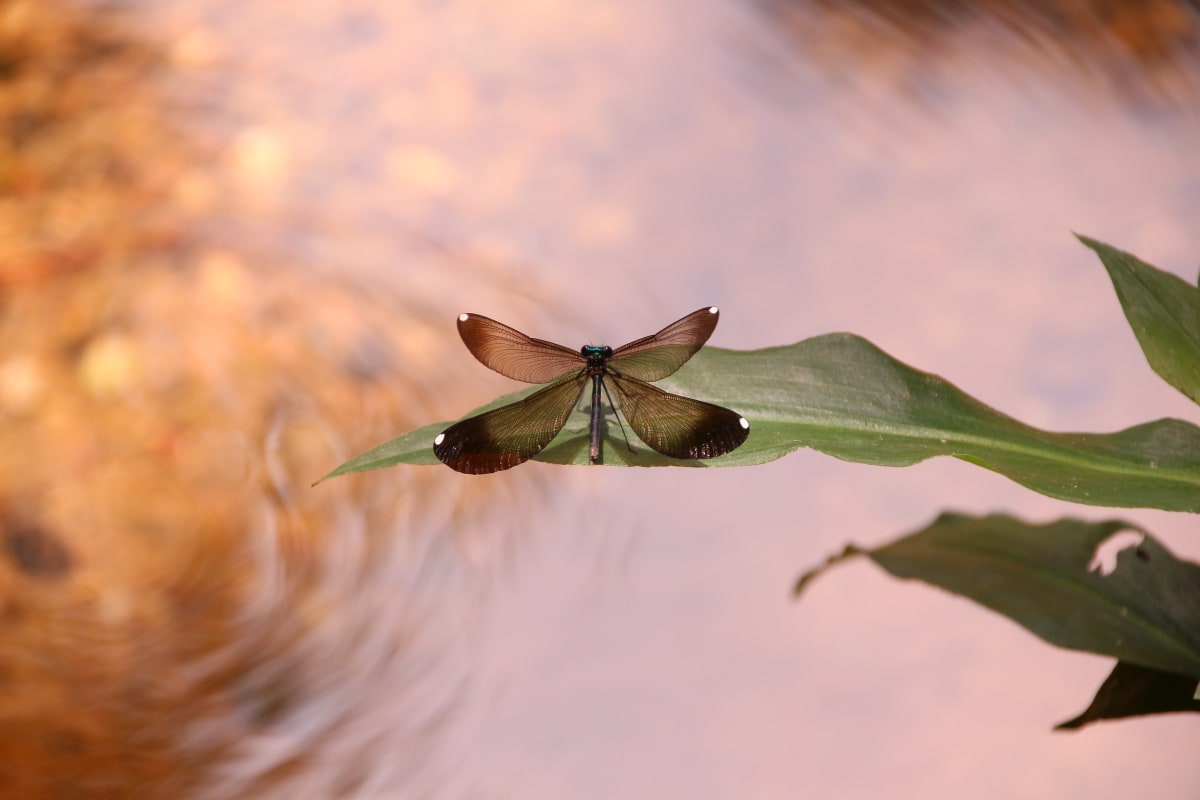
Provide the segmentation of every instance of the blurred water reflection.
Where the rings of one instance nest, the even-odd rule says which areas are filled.
[[[0,287],[0,520],[3,524],[0,755],[0,792],[14,796],[391,797],[791,796],[798,785],[819,796],[1185,795],[1199,783],[1193,720],[1148,720],[1052,738],[1045,729],[1081,708],[1109,665],[1048,650],[980,613],[860,571],[820,586],[800,608],[785,599],[795,573],[852,537],[868,542],[923,523],[944,506],[1032,515],[1104,514],[1042,499],[956,462],[883,472],[802,454],[756,470],[564,470],[535,465],[471,482],[442,469],[403,468],[307,487],[332,465],[404,429],[462,413],[513,386],[474,363],[453,334],[455,313],[478,310],[552,341],[622,342],[702,304],[723,306],[717,346],[762,347],[847,328],[1036,425],[1103,430],[1195,409],[1150,378],[1099,269],[1066,231],[1094,234],[1195,279],[1200,192],[1195,9],[1191,4],[722,2],[306,3],[128,2],[117,17],[88,5],[25,1],[0,8]],[[1200,551],[1179,515],[1129,514],[1186,554]]]
[[[1195,117],[1200,91],[1200,15],[1194,4],[1180,0],[1163,0],[1134,4],[1105,0],[1072,3],[1017,0],[974,2],[963,0],[855,0],[846,3],[823,0],[757,0],[756,4],[776,28],[795,44],[799,56],[836,76],[842,82],[885,83],[890,89],[919,103],[953,102],[940,92],[962,72],[999,73],[1026,90],[1041,91],[1053,85],[1057,101],[1075,104],[1118,104],[1134,114],[1165,112]]]
[[[313,491],[309,484],[333,465],[396,431],[437,416],[462,368],[437,366],[452,344],[415,296],[306,268],[280,248],[224,235],[211,206],[221,181],[205,160],[229,147],[184,127],[201,104],[161,93],[171,55],[116,8],[19,1],[0,8],[0,131],[4,132],[0,177],[0,428],[5,447],[0,449],[0,599],[5,624],[0,629],[0,793],[7,797],[344,797],[416,790],[438,776],[430,766],[433,744],[464,678],[463,660],[450,658],[474,623],[458,606],[479,596],[535,486],[529,479],[464,487],[429,471],[384,481],[348,480]],[[415,245],[407,259],[431,272],[454,255]],[[491,520],[459,501],[464,492],[508,510],[508,520]],[[473,557],[490,567],[468,582]]]

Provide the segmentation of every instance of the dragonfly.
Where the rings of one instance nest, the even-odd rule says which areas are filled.
[[[467,348],[483,365],[513,380],[547,385],[522,400],[461,420],[437,435],[432,446],[437,457],[450,468],[466,474],[483,474],[505,470],[525,462],[542,451],[561,430],[590,382],[589,464],[601,463],[602,391],[609,397],[609,406],[622,414],[641,440],[656,452],[676,459],[706,459],[732,452],[747,440],[750,425],[743,416],[727,408],[667,392],[650,384],[674,373],[704,345],[716,327],[720,310],[709,306],[687,315],[656,333],[615,348],[586,344],[578,350],[530,336],[480,314],[465,313],[458,316],[458,331]]]

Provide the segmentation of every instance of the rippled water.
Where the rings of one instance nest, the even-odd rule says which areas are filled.
[[[5,720],[34,720],[57,784],[107,793],[139,783],[154,796],[266,797],[965,796],[1187,796],[1198,785],[1193,714],[1103,725],[1069,736],[1048,730],[1084,707],[1110,667],[1103,659],[1053,650],[986,612],[857,566],[830,575],[799,605],[787,596],[794,576],[851,540],[871,544],[922,525],[941,510],[1008,511],[1033,519],[1108,513],[1044,499],[963,463],[938,461],[899,471],[846,464],[806,451],[750,470],[569,470],[537,464],[477,481],[431,467],[405,467],[307,487],[337,462],[410,427],[455,417],[513,387],[473,362],[454,334],[455,314],[475,310],[561,343],[627,342],[707,303],[723,308],[716,346],[760,348],[849,329],[1026,422],[1051,429],[1111,430],[1166,415],[1195,419],[1195,409],[1148,371],[1100,266],[1070,231],[1100,238],[1195,281],[1200,203],[1200,19],[1189,3],[1116,4],[803,2],[792,0],[619,3],[242,3],[172,0],[129,4],[122,26],[163,50],[152,81],[184,147],[153,201],[187,221],[179,239],[112,251],[101,268],[27,283],[6,311],[0,399],[25,452],[46,453],[37,469],[12,459],[2,500],[66,543],[73,569],[54,579],[5,576],[7,595],[56,620],[33,649],[88,693],[40,679],[47,700]],[[1200,557],[1191,520],[1163,513],[1124,511],[1187,556]],[[101,653],[87,670],[55,648],[67,635],[71,653]],[[50,389],[17,408],[32,374]],[[55,347],[37,350],[53,317]]]

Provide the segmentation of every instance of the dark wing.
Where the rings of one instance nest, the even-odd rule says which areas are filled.
[[[657,333],[634,341],[615,349],[608,362],[623,374],[644,381],[656,381],[671,375],[702,347],[715,329],[720,314],[715,306],[698,310],[669,325]]]
[[[474,474],[490,473],[510,468],[527,460],[542,450],[562,428],[588,380],[585,370],[581,370],[576,374],[565,377],[522,400],[463,420],[449,427],[436,438],[433,447],[435,453],[442,462],[459,472]]]
[[[542,383],[553,380],[586,364],[586,359],[579,352],[548,341],[532,338],[510,327],[481,315],[465,313],[458,318],[458,329],[462,339],[472,354],[487,367],[507,377],[529,383]]]
[[[666,456],[682,459],[712,458],[731,452],[744,443],[749,433],[749,424],[741,415],[724,407],[669,393],[642,381],[610,372],[605,377],[616,391],[621,410],[638,436],[650,447]]]

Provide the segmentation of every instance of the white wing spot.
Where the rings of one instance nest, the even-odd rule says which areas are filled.
[[[708,309],[709,313],[713,314],[717,314],[719,310],[717,306],[713,306]]]
[[[463,313],[459,315],[458,320],[460,322],[465,322],[469,319],[470,315],[467,313]]]
[[[445,433],[439,433],[434,441],[434,445],[440,445],[444,441],[445,437]]]
[[[740,417],[739,422],[742,428],[748,430],[750,427],[749,423],[744,417]]]

